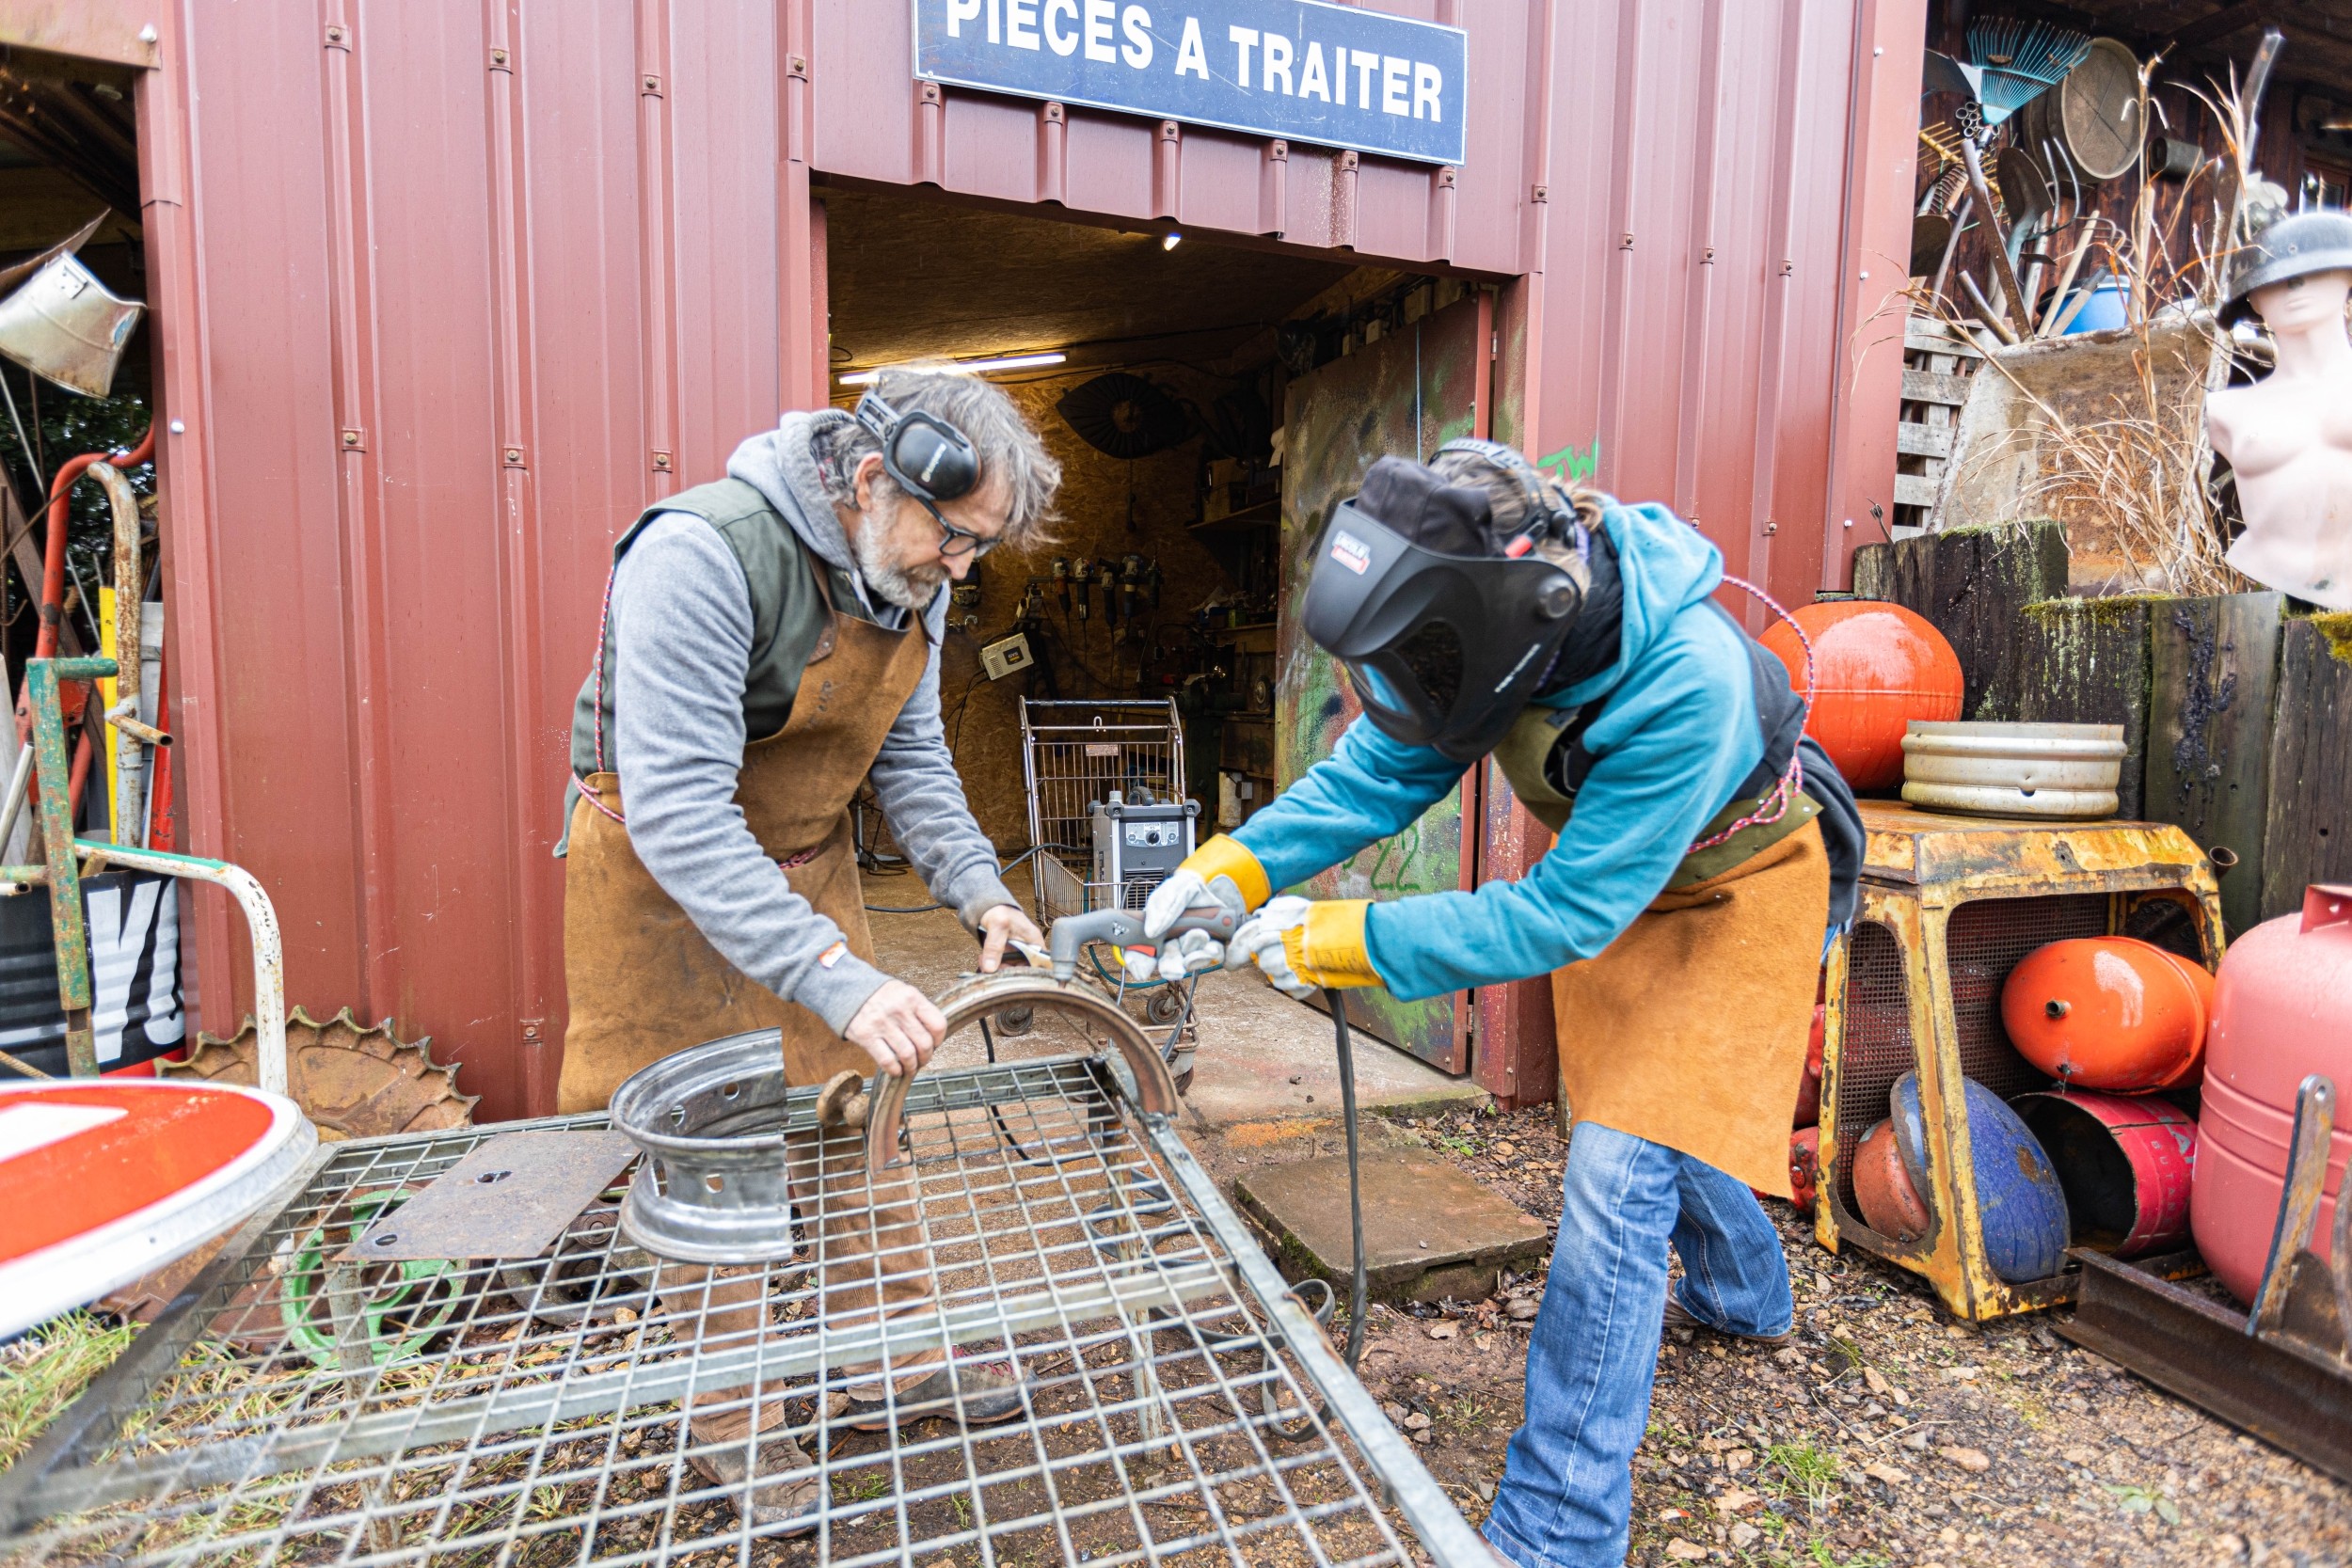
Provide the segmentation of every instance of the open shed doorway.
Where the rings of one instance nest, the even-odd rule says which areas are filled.
[[[136,70],[104,62],[14,47],[0,51],[0,684],[13,707],[39,641],[52,483],[82,454],[131,451],[140,447],[154,419],[151,315],[142,308],[124,336],[125,303],[150,298],[140,194]],[[102,485],[85,478],[70,487],[56,655],[122,657],[127,675],[95,684],[60,683],[80,835],[148,847],[176,847],[168,751],[133,746],[123,768],[120,735],[103,717],[119,699],[138,698],[121,716],[168,728],[160,716],[163,629],[155,465],[144,460],[122,470],[137,501],[136,556],[117,555],[117,517]],[[117,871],[81,882],[90,910],[126,911],[100,947],[95,1058],[100,1071],[147,1074],[185,1038],[179,982],[180,895],[132,896],[139,874]],[[41,1072],[68,1071],[55,947],[44,895],[0,902],[0,1050]],[[42,859],[28,806],[0,849],[9,864]],[[12,772],[20,750],[14,724],[0,728],[0,776]]]
[[[1082,819],[1047,799],[1033,820],[1022,699],[1173,705],[1184,744],[1181,794],[1199,802],[1198,836],[1238,825],[1325,753],[1356,709],[1330,662],[1296,633],[1292,614],[1308,551],[1332,504],[1383,451],[1425,455],[1446,437],[1484,432],[1492,298],[1475,283],[1227,244],[1161,225],[1120,229],[920,198],[898,190],[823,189],[833,403],[853,405],[862,372],[922,359],[972,361],[1051,354],[1058,360],[984,372],[1015,397],[1064,469],[1054,542],[1028,554],[992,554],[957,593],[942,663],[942,716],[976,816],[1008,860],[1037,843],[1070,843],[1044,874],[1057,902],[1094,876]],[[1403,835],[1316,882],[1319,894],[1383,896],[1470,885],[1476,847],[1458,793]],[[1373,1032],[1453,1073],[1470,1067],[1469,1007],[1455,1001],[1401,1005],[1381,992],[1355,1010]],[[1169,787],[1149,766],[1112,758],[1080,793]],[[893,868],[877,816],[860,822],[869,870]],[[1026,657],[1009,673],[992,676],[982,652],[1018,637]],[[1137,902],[1141,888],[1097,884],[1084,897]],[[1025,897],[1037,886],[1025,866],[1016,885]]]

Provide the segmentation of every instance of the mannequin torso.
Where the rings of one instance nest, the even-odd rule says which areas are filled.
[[[2277,367],[2271,375],[2250,386],[2210,393],[2205,406],[2213,449],[2232,464],[2246,530],[2229,550],[2230,563],[2256,581],[2337,610],[2352,610],[2352,337],[2346,337],[2345,306],[2352,293],[2352,272],[2333,271],[2283,280],[2253,291],[2249,301],[2270,328],[2277,345]]]

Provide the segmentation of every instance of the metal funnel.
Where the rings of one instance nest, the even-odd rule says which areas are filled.
[[[107,396],[125,345],[145,307],[115,296],[73,254],[104,218],[103,214],[73,237],[27,262],[0,273],[0,354],[67,388],[93,397]]]

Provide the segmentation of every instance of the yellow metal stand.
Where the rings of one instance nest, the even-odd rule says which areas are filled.
[[[1999,1018],[2000,990],[2018,961],[2047,941],[2127,932],[2194,947],[2209,969],[2218,963],[2223,941],[2217,883],[2205,855],[2177,827],[2134,822],[2059,824],[2024,819],[1973,818],[1918,811],[1896,802],[1861,801],[1868,839],[1854,926],[1829,957],[1817,1238],[1833,1252],[1849,1242],[1927,1277],[1954,1315],[1975,1321],[2048,1307],[2074,1297],[2077,1270],[2013,1285],[1993,1274],[1982,1240],[1963,1083],[1971,1077],[2006,1098],[2050,1083],[2011,1047]],[[1863,1134],[1888,1114],[1888,1091],[1904,1071],[1919,1074],[1933,1224],[1925,1239],[1905,1245],[1870,1228],[1860,1216],[1851,1183],[1852,1154]]]

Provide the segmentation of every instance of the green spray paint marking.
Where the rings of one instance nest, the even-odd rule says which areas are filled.
[[[1591,479],[1596,475],[1600,458],[1600,444],[1597,436],[1588,455],[1573,443],[1537,462],[1538,469],[1549,472],[1565,483],[1573,485]]]

